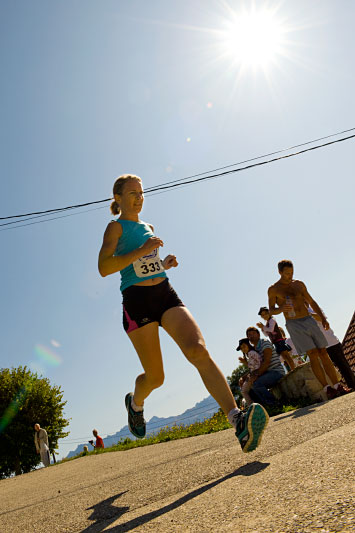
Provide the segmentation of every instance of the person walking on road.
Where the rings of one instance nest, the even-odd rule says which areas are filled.
[[[41,428],[39,423],[36,423],[34,426],[35,431],[34,440],[37,453],[40,454],[41,460],[45,467],[50,466],[50,457],[48,437],[46,429]]]
[[[94,445],[94,440],[90,440],[89,443],[95,448],[93,449],[98,449],[102,448],[102,450],[105,446],[104,447],[104,442],[101,436],[99,436],[97,429],[94,429],[92,432],[96,440]]]
[[[116,179],[113,188],[114,200],[111,205],[112,215],[119,215],[118,219],[109,223],[105,232],[98,262],[99,272],[103,277],[120,272],[123,301],[123,325],[137,353],[144,371],[136,379],[134,391],[127,394],[125,398],[129,429],[136,438],[144,438],[146,431],[146,425],[143,413],[144,403],[152,391],[162,385],[164,380],[163,362],[159,337],[159,325],[163,328],[177,344],[189,362],[196,367],[207,389],[223,410],[232,426],[244,452],[249,452],[255,449],[259,444],[268,421],[268,416],[264,408],[258,404],[252,404],[245,415],[239,410],[231,391],[223,374],[208,352],[203,336],[195,320],[170,284],[165,271],[178,266],[176,255],[167,255],[162,261],[158,253],[164,245],[162,239],[155,235],[153,226],[141,220],[139,216],[143,206],[144,196],[141,180],[138,176],[127,174]]]

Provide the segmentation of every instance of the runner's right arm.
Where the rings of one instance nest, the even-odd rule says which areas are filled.
[[[98,264],[99,271],[102,277],[113,274],[122,270],[141,257],[150,253],[158,247],[163,246],[163,241],[157,237],[151,237],[140,247],[126,254],[118,256],[113,255],[116,249],[119,239],[122,234],[122,226],[116,222],[110,222],[107,227],[104,235],[103,242],[99,255]]]

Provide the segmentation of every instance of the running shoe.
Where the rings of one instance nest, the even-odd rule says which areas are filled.
[[[260,404],[254,403],[248,408],[246,413],[239,412],[235,416],[235,427],[236,431],[235,434],[239,441],[243,452],[247,453],[255,450],[261,441],[263,433],[268,423],[269,416],[265,409]]]
[[[143,411],[135,411],[132,407],[132,403],[133,393],[128,393],[125,398],[125,404],[128,414],[128,426],[131,433],[137,438],[144,438],[146,431],[146,423],[144,418]]]

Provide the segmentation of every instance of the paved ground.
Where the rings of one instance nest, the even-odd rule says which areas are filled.
[[[254,452],[247,454],[242,453],[231,429],[216,434],[191,438],[128,451],[90,456],[7,480],[0,481],[0,533],[33,532],[124,532],[128,531],[161,533],[180,532],[213,532],[306,533],[355,532],[355,392],[332,401],[275,417],[271,420],[261,446]]]

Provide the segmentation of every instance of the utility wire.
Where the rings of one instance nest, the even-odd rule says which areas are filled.
[[[224,172],[189,180],[182,183],[168,182],[172,184],[162,185],[146,189],[145,192],[149,195],[154,195],[151,193],[159,194],[157,191],[165,192],[169,189],[179,187],[198,182],[216,178],[241,171],[246,170],[274,162],[291,157],[297,156],[307,152],[311,151],[340,142],[354,138],[355,138],[355,134],[347,137],[339,139],[303,150],[275,158],[236,169],[229,170]],[[49,218],[45,220],[35,222],[31,222],[27,224],[20,224],[20,220],[17,225],[10,228],[5,228],[0,231],[4,231],[17,228],[63,218],[106,207],[106,206],[61,216]],[[90,205],[105,202],[111,200],[111,197],[109,199],[82,204],[74,206],[70,206],[63,208],[59,208],[54,211],[58,212],[72,209],[84,206],[85,205]],[[8,225],[10,223],[0,224],[0,227]],[[49,210],[43,213],[53,212],[54,210]],[[16,215],[16,217],[24,216],[26,215]],[[13,217],[5,217],[0,219],[4,219]]]
[[[4,217],[0,217],[0,220],[3,220],[15,218],[19,218],[27,216],[45,214],[58,212],[75,208],[83,207],[112,200],[112,198],[108,198],[103,200],[98,201],[86,202],[88,203],[74,205],[61,208],[51,209],[48,210],[29,213]]]
[[[147,190],[152,191],[164,190],[174,188],[183,185],[194,183],[211,179],[246,170],[288,158],[300,155],[304,153],[328,146],[336,143],[355,138],[355,134],[347,137],[332,141],[296,152],[261,162],[249,165],[236,169],[226,171],[208,176],[198,178],[185,181],[182,184],[178,183],[158,187]]]
[[[34,215],[35,216],[30,216],[27,218],[23,218],[20,220],[16,220],[9,222],[0,224],[0,226],[6,226],[15,224],[19,224],[20,222],[24,222],[28,220],[34,220],[32,219],[42,218],[48,216],[47,212],[42,214]],[[69,209],[74,209],[74,207],[73,207]],[[58,212],[60,212],[59,209]],[[85,212],[87,211],[82,211]],[[23,216],[25,216],[24,214]]]
[[[50,218],[47,218],[47,219],[34,222],[30,222],[26,224],[20,224],[22,221],[17,221],[9,223],[1,224],[0,223],[0,228],[1,226],[5,226],[9,224],[17,224],[17,225],[10,227],[2,229],[0,229],[0,231],[5,231],[19,228],[35,224],[38,224],[54,220],[71,216],[80,215],[80,214],[96,210],[107,208],[107,206],[101,206],[99,207],[94,208],[86,210],[85,210],[75,213],[68,214]],[[24,219],[22,220],[30,220],[33,218],[38,218],[46,216],[49,216],[44,214],[42,215],[30,218]]]
[[[354,138],[355,134],[341,138],[296,152],[239,168],[204,176],[210,172],[216,172],[213,170],[204,172],[183,178],[179,180],[175,180],[145,189],[145,193],[149,195],[154,192],[163,191],[185,185],[219,177],[278,161],[283,159],[300,155],[304,153],[331,145],[337,143]],[[86,206],[110,201],[112,198],[80,204],[59,208],[5,217],[0,217],[0,220],[6,220],[16,218],[28,217],[39,218],[42,216],[46,216],[51,213],[55,213],[75,209]],[[355,130],[355,127],[351,129],[324,137],[288,148],[280,150],[261,156],[223,167],[215,170],[221,170],[260,159],[268,156],[287,151],[296,147],[304,146],[318,141],[319,140],[333,137],[342,133]],[[35,222],[39,223],[64,217],[54,217],[46,220]],[[0,226],[4,226],[18,222],[23,222],[21,220],[10,223],[6,223],[0,224]],[[16,226],[13,227],[22,227],[28,225],[35,224],[34,222]],[[32,216],[34,215],[40,215],[40,217]],[[9,230],[14,228],[5,228]],[[65,216],[71,216],[71,214]],[[83,212],[91,211],[89,210]]]
[[[164,185],[181,182],[187,179],[193,178],[201,176],[210,172],[215,172],[250,162],[277,154],[317,142],[355,130],[355,127],[350,129],[342,131],[337,133],[322,137],[296,145],[283,149],[269,153],[249,159],[236,163],[228,165],[207,171],[180,179],[160,184],[161,186]],[[145,190],[148,191],[148,189]]]

